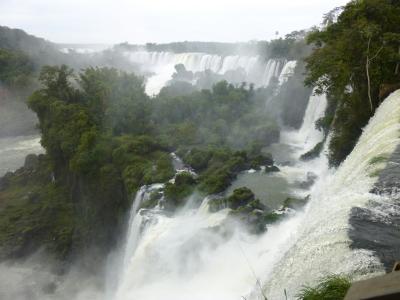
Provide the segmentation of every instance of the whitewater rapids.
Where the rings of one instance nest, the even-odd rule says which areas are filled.
[[[385,268],[377,256],[370,250],[350,248],[352,241],[348,235],[352,227],[349,221],[352,209],[366,207],[370,201],[383,202],[387,200],[385,195],[377,195],[369,193],[378,179],[378,175],[386,166],[386,161],[377,158],[390,156],[400,143],[400,90],[387,98],[381,105],[364,129],[363,133],[351,154],[345,160],[336,172],[332,171],[318,181],[311,195],[311,199],[302,215],[301,220],[287,220],[288,223],[299,222],[292,236],[296,241],[287,241],[293,244],[281,260],[272,266],[265,265],[265,269],[274,268],[266,280],[263,288],[270,299],[285,299],[284,290],[286,290],[289,299],[293,299],[302,285],[309,285],[315,283],[318,278],[331,274],[342,274],[351,276],[355,280],[383,273]],[[255,292],[252,299],[263,299],[259,295]],[[376,214],[383,213],[376,210]]]
[[[321,277],[332,273],[351,275],[355,280],[384,272],[384,268],[378,257],[370,250],[350,248],[351,240],[348,233],[351,228],[349,220],[351,210],[355,207],[365,207],[371,199],[379,202],[381,196],[369,193],[378,179],[377,174],[386,167],[386,161],[373,162],[378,157],[390,155],[400,143],[399,133],[400,127],[400,91],[393,94],[384,101],[368,124],[353,151],[338,169],[328,171],[326,157],[319,160],[319,168],[324,168],[326,172],[319,172],[320,178],[311,190],[311,199],[303,211],[295,213],[281,222],[269,227],[266,233],[258,237],[248,235],[238,224],[233,225],[232,235],[221,234],[216,227],[226,218],[227,210],[212,214],[207,211],[207,198],[199,209],[187,208],[172,217],[164,214],[158,210],[139,210],[136,216],[134,235],[134,247],[129,246],[124,254],[124,263],[116,286],[110,299],[117,300],[139,299],[144,300],[162,299],[171,300],[227,300],[240,299],[243,295],[247,299],[262,299],[261,286],[257,281],[262,282],[262,292],[270,299],[285,299],[285,290],[289,299],[294,299],[300,288],[305,284],[313,284]],[[317,118],[321,110],[310,101],[310,109]],[[319,105],[325,106],[324,101],[318,101]],[[303,128],[309,125],[307,121]],[[310,135],[321,134],[315,132]]]
[[[295,233],[301,220],[302,214],[295,214],[290,220],[268,227],[268,233],[261,236],[251,236],[238,224],[231,224],[232,234],[221,233],[218,227],[226,218],[228,209],[212,214],[208,212],[207,197],[203,202],[200,208],[196,209],[189,205],[174,216],[168,216],[158,209],[137,211],[141,201],[147,197],[149,192],[159,186],[155,185],[141,188],[137,194],[132,209],[127,239],[117,283],[109,299],[118,300],[141,299],[145,300],[162,299],[185,300],[189,298],[201,300],[224,300],[237,299],[250,293],[258,279],[263,280],[268,278],[274,264],[279,261],[290,245],[289,241],[295,240]],[[314,122],[323,116],[326,101],[317,101],[321,98],[315,97],[310,101],[303,124],[299,132],[293,133],[292,140],[300,150],[305,151],[305,144],[299,141],[300,137],[309,138],[317,144],[323,137],[319,131],[314,129]],[[301,165],[290,169],[282,167],[281,176],[296,179],[305,175],[306,171]],[[287,75],[295,65],[292,61],[284,71]]]

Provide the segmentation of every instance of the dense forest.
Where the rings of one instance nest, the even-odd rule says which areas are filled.
[[[174,174],[169,153],[176,150],[201,175],[192,185],[198,182],[200,191],[204,193],[218,193],[224,191],[239,172],[248,168],[273,163],[270,157],[261,154],[262,147],[279,140],[279,129],[272,119],[268,124],[266,111],[258,111],[259,105],[252,89],[245,86],[235,87],[225,82],[218,83],[211,91],[205,90],[185,96],[172,98],[160,96],[150,101],[144,90],[143,79],[134,75],[107,68],[90,68],[85,70],[74,80],[73,71],[64,65],[60,67],[44,67],[39,78],[43,86],[30,97],[29,106],[38,116],[43,145],[47,154],[34,159],[37,163],[33,171],[21,170],[3,177],[1,197],[12,203],[21,203],[22,207],[12,205],[2,211],[1,237],[4,245],[17,244],[2,256],[29,251],[46,244],[64,257],[77,247],[93,243],[97,245],[112,245],[116,230],[123,224],[123,217],[131,203],[131,197],[141,185],[168,181]],[[175,188],[170,190],[188,196],[185,191],[187,180],[180,187],[177,179]],[[174,203],[166,206],[176,209],[178,197],[173,193],[170,198]],[[53,210],[64,215],[57,218],[51,217]],[[14,239],[21,232],[25,233],[20,239]],[[251,135],[242,128],[251,129]],[[21,189],[21,180],[27,184]],[[31,199],[44,199],[37,202]],[[23,198],[28,193],[28,199]]]
[[[318,86],[318,91],[327,93],[330,103],[330,108],[325,119],[320,122],[320,126],[332,126],[332,136],[330,142],[330,160],[333,165],[339,165],[352,150],[364,127],[382,100],[392,92],[400,87],[400,29],[398,25],[400,21],[400,5],[399,1],[375,0],[353,1],[344,7],[335,9],[325,16],[325,22],[326,26],[322,29],[311,32],[306,40],[315,47],[314,51],[307,59],[308,76],[306,82]]]

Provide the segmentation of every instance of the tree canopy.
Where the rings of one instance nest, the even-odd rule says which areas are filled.
[[[333,164],[339,164],[352,149],[363,128],[382,100],[379,96],[384,86],[400,83],[400,72],[399,68],[400,58],[400,1],[391,0],[360,0],[352,1],[341,9],[336,9],[326,18],[325,27],[313,31],[308,37],[308,43],[314,44],[314,51],[307,59],[308,76],[306,80],[307,84],[317,86],[317,93],[327,92],[329,100],[337,105],[335,117],[332,126],[333,132],[330,157]],[[342,11],[337,17],[337,11]]]

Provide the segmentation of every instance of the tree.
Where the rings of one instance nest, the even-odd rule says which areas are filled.
[[[342,11],[335,22],[335,10],[327,15],[326,27],[314,30],[307,38],[309,43],[314,45],[313,53],[306,59],[307,65],[307,73],[306,84],[317,87],[317,93],[327,93],[332,105],[336,106],[336,110],[332,125],[332,137],[330,147],[330,158],[332,164],[338,164],[344,159],[355,144],[364,127],[380,103],[380,87],[384,84],[394,84],[400,82],[398,67],[400,59],[399,51],[400,41],[400,1],[376,0],[364,0],[362,1],[352,1],[344,7]],[[342,149],[347,149],[343,153]]]

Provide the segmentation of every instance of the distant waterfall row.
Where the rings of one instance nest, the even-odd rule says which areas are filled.
[[[200,53],[183,53],[177,54],[170,52],[158,52],[136,51],[127,54],[131,61],[137,64],[147,71],[155,73],[155,77],[164,79],[163,85],[166,83],[165,78],[169,80],[174,71],[174,66],[178,64],[183,64],[188,71],[197,72],[202,72],[208,70],[218,74],[223,75],[231,71],[242,70],[246,75],[246,81],[254,84],[257,86],[267,86],[273,77],[277,78],[281,84],[285,81],[285,77],[280,75],[284,72],[286,76],[292,72],[295,65],[295,61],[287,61],[284,59],[272,59],[266,60],[259,56],[245,56],[235,55],[223,56]],[[161,75],[163,73],[166,75]]]

